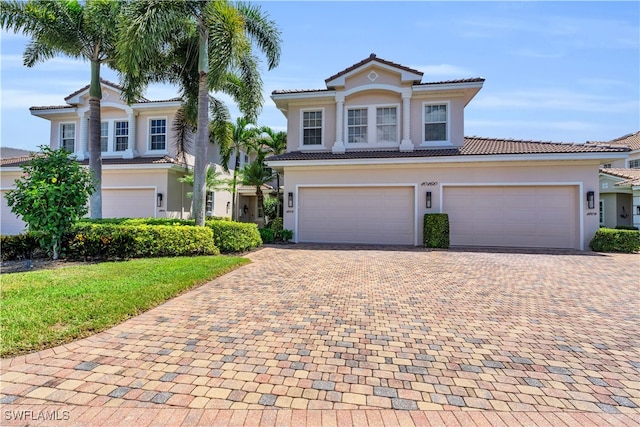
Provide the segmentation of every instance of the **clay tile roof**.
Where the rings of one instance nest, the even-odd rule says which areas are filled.
[[[485,79],[481,77],[477,77],[475,78],[469,78],[461,79],[449,80],[433,82],[429,82],[419,83],[418,85],[422,86],[429,85],[453,84],[460,83],[470,83],[483,82],[486,80]]]
[[[103,84],[119,91],[122,91],[123,87],[117,84],[107,80],[101,78],[100,81]],[[73,97],[86,90],[91,86],[88,84],[72,93],[66,97],[65,96],[65,101]],[[141,98],[141,100],[146,100],[145,98]]]
[[[589,145],[619,146],[628,147],[633,151],[640,150],[640,130],[639,132],[631,133],[618,138],[614,139],[610,141],[587,141],[588,146]]]
[[[611,147],[593,146],[582,144],[565,143],[503,139],[498,139],[475,137],[466,137],[462,148],[446,148],[420,149],[409,152],[401,152],[397,150],[373,151],[348,151],[343,154],[334,154],[330,152],[291,152],[276,156],[272,156],[267,160],[319,160],[342,159],[407,158],[454,156],[487,155],[526,154],[580,153],[597,152],[626,152],[630,150],[625,147]]]
[[[138,157],[130,159],[118,158],[102,158],[102,165],[125,165],[129,164],[133,165],[156,164],[169,164],[184,165],[186,164],[166,155],[165,156],[145,157]],[[26,156],[18,157],[4,159],[0,159],[0,166],[7,167],[18,167],[29,162],[30,157]],[[79,162],[82,164],[87,166],[89,163],[88,159]]]
[[[271,93],[274,94],[279,94],[298,93],[319,92],[333,92],[333,90],[331,89],[284,89],[282,90],[275,90]]]
[[[328,82],[334,79],[352,71],[366,64],[375,60],[379,62],[396,68],[402,69],[409,72],[418,74],[422,76],[423,72],[402,65],[397,63],[379,58],[372,52],[369,57],[341,71],[326,79],[325,78],[325,82]]]
[[[614,184],[617,186],[636,185],[640,185],[640,169],[620,168],[601,168],[599,172],[620,178],[626,179],[624,181]]]
[[[62,105],[58,106],[33,106],[28,109],[31,111],[45,110],[66,109],[71,109],[75,108],[74,106],[70,105]]]

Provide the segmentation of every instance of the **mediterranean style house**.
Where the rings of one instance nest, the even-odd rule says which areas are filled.
[[[625,161],[630,148],[603,144],[576,144],[464,137],[464,108],[483,87],[484,78],[422,83],[423,72],[372,55],[326,79],[323,89],[275,90],[270,97],[287,118],[287,153],[269,158],[268,165],[284,174],[284,227],[293,230],[295,242],[361,243],[418,245],[422,243],[423,216],[427,213],[447,213],[450,221],[450,238],[452,246],[481,246],[585,249],[598,227],[598,166],[603,163]]]
[[[605,227],[614,228],[618,226],[631,226],[640,229],[640,131],[608,142],[610,146],[627,147],[631,150],[627,159],[621,159],[601,164],[600,173],[600,188],[599,211],[600,225]],[[592,144],[603,144],[601,143],[588,143]]]
[[[173,121],[181,103],[180,99],[153,101],[143,98],[128,106],[121,98],[121,86],[102,79],[101,83],[103,96],[101,106],[103,217],[147,217],[190,218],[191,200],[187,195],[192,189],[190,185],[179,182],[193,164],[193,155],[187,154],[180,159],[174,143]],[[89,109],[88,98],[89,86],[85,86],[65,98],[66,105],[54,106],[30,107],[31,114],[51,122],[50,133],[47,143],[54,149],[64,147],[75,155],[80,162],[88,165],[88,119]],[[14,181],[22,175],[20,166],[29,160],[27,156],[0,159],[1,182],[0,189],[1,194],[14,187]],[[207,194],[207,215],[222,217],[231,217],[232,195],[227,191],[218,191]],[[10,211],[6,199],[2,195],[1,234],[16,234],[24,229],[25,224]],[[240,219],[248,222],[256,219],[258,215],[254,192],[253,198],[250,192],[241,195],[241,207],[248,206],[241,212]],[[209,151],[209,163],[219,171],[223,170],[218,150],[212,147]],[[242,152],[240,162],[241,168],[249,158]],[[235,156],[229,164],[235,164]]]

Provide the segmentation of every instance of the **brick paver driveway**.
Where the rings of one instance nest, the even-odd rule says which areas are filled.
[[[293,246],[264,248],[248,255],[254,262],[99,335],[43,352],[2,361],[2,424],[19,424],[56,416],[50,424],[134,425],[161,424],[313,425],[530,424],[545,425],[640,424],[639,256],[633,255],[495,253],[472,251],[426,251],[421,249]]]

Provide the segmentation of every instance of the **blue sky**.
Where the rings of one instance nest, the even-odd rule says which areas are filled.
[[[297,89],[324,88],[324,79],[375,53],[378,57],[424,71],[423,82],[470,77],[485,77],[484,88],[465,109],[465,135],[490,137],[577,142],[612,139],[640,129],[640,3],[636,2],[305,2],[298,1],[280,2],[265,1],[259,4],[279,25],[283,36],[282,55],[279,68],[263,73],[266,102],[258,123],[285,131],[287,121],[268,96],[274,89]],[[30,115],[28,108],[35,105],[63,105],[64,97],[89,82],[89,64],[62,57],[28,68],[22,66],[22,54],[28,40],[24,36],[3,32],[1,36],[1,145],[31,149],[48,142],[49,122]],[[176,88],[156,85],[148,90],[147,99],[167,99],[176,95]],[[103,68],[103,78],[117,82],[117,73]]]

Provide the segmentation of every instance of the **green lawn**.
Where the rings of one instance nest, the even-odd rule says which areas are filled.
[[[97,333],[139,314],[185,291],[226,273],[250,261],[244,258],[221,256],[204,257],[185,257],[138,259],[121,262],[111,262],[3,275],[0,293],[0,356],[5,357],[28,353],[68,342]]]

